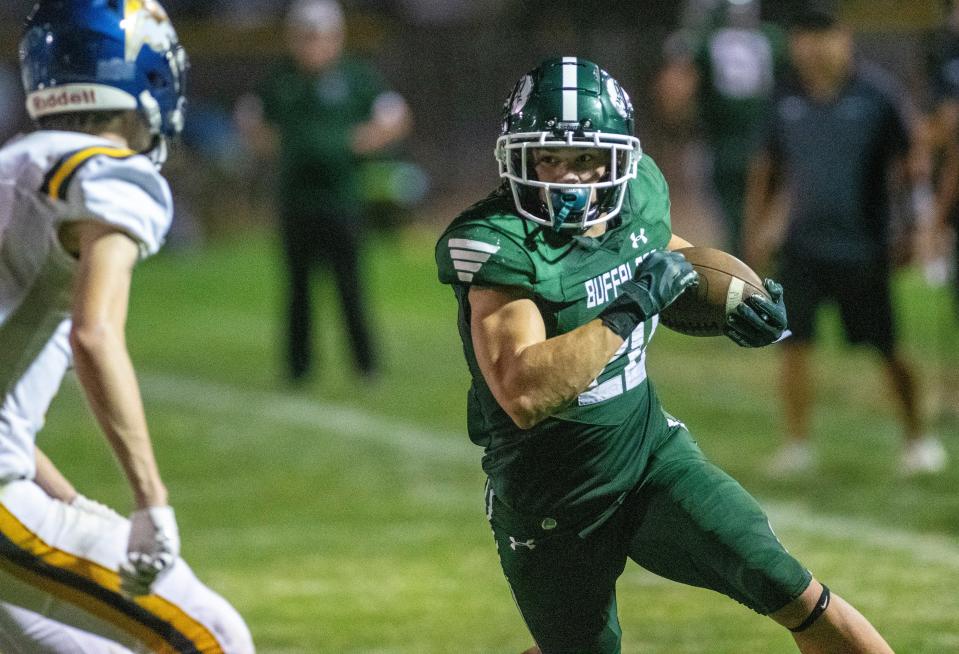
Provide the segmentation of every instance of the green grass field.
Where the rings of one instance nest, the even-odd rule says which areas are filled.
[[[449,290],[436,284],[432,255],[433,234],[423,230],[377,240],[370,253],[377,330],[388,370],[376,387],[365,387],[350,369],[339,317],[328,288],[318,290],[317,342],[322,353],[321,372],[313,385],[291,391],[281,381],[278,340],[279,284],[274,243],[258,233],[214,245],[199,253],[167,253],[147,262],[137,271],[128,338],[139,372],[160,462],[180,521],[184,555],[205,581],[229,598],[247,619],[261,653],[517,653],[532,644],[503,581],[483,512],[480,452],[464,435],[466,374],[455,326],[455,304]],[[768,480],[758,471],[777,445],[776,351],[744,351],[723,339],[692,339],[660,330],[649,357],[650,373],[668,410],[686,421],[706,452],[762,500],[786,546],[821,578],[870,617],[899,653],[959,653],[959,464],[939,478],[903,481],[894,475],[899,430],[872,357],[839,347],[832,321],[826,318],[827,341],[817,360],[821,375],[815,437],[823,459],[822,473],[793,481]],[[737,654],[793,651],[784,630],[719,595],[666,582],[630,564],[618,585],[625,652]],[[128,511],[129,495],[74,383],[68,382],[52,409],[40,442],[83,492]],[[944,293],[928,290],[912,275],[898,281],[905,341],[927,375],[959,365],[955,328],[948,339]],[[959,459],[959,436],[955,422],[938,425],[954,459]]]

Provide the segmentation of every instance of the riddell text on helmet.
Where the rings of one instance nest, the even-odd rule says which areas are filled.
[[[38,112],[63,107],[89,107],[97,105],[96,91],[92,89],[86,89],[81,91],[51,91],[49,95],[41,96],[35,95],[32,99],[33,111]]]

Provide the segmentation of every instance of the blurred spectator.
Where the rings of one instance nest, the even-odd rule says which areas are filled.
[[[918,205],[923,218],[924,236],[921,249],[928,283],[939,286],[947,284],[951,277],[956,294],[955,308],[959,317],[959,241],[955,235],[959,224],[959,1],[951,0],[946,3],[946,15],[942,25],[929,36],[924,45],[930,96],[915,149],[914,166],[919,177],[925,181]],[[946,361],[942,361],[943,375],[940,380],[938,412],[959,416],[959,385],[956,372]],[[943,346],[951,335],[939,333]]]
[[[227,21],[235,25],[247,25],[251,26],[268,22],[282,11],[286,0],[257,0],[253,3],[249,0],[218,0],[213,3],[206,3],[214,5],[215,14],[222,17]]]
[[[908,251],[909,244],[890,242],[891,195],[905,196],[910,134],[888,76],[865,63],[854,61],[853,36],[831,13],[810,10],[798,16],[790,32],[790,53],[797,80],[779,97],[763,150],[756,158],[749,181],[745,235],[758,234],[770,214],[774,180],[783,179],[790,203],[779,264],[793,337],[784,342],[781,390],[785,406],[785,427],[788,440],[770,464],[770,472],[779,475],[807,470],[816,462],[808,442],[813,395],[809,361],[818,307],[827,300],[836,301],[848,341],[870,345],[880,354],[901,412],[905,445],[899,466],[904,474],[941,471],[946,464],[946,454],[938,439],[924,434],[914,374],[896,345],[890,294],[891,257]],[[760,270],[771,256],[769,244],[759,238],[746,242],[746,259]]]
[[[312,370],[310,278],[314,265],[321,261],[333,269],[348,328],[355,364],[362,375],[372,377],[379,371],[361,281],[360,253],[364,232],[360,169],[363,159],[406,136],[411,120],[404,98],[388,89],[378,75],[368,64],[344,54],[344,16],[340,5],[332,0],[300,0],[291,7],[287,17],[287,34],[290,57],[276,67],[262,85],[257,96],[243,98],[237,108],[238,126],[260,150],[276,148],[279,159],[279,201],[280,224],[288,275],[287,352],[288,375],[293,382],[305,380]]]
[[[444,0],[440,3],[433,0],[394,0],[394,4],[401,9],[401,13],[414,24],[431,24],[438,25],[475,20],[487,19],[501,10],[506,0]]]
[[[0,143],[4,142],[22,127],[26,119],[23,102],[24,98],[17,72],[12,67],[0,62]]]
[[[173,149],[165,168],[170,178],[176,180],[178,193],[174,196],[175,209],[174,220],[167,238],[168,249],[189,249],[201,245],[208,236],[214,236],[221,228],[220,222],[228,222],[232,231],[242,224],[236,205],[246,206],[237,196],[248,201],[236,188],[235,181],[244,162],[242,142],[232,121],[230,109],[201,97],[191,97],[189,103],[189,117],[177,148]],[[196,174],[202,169],[203,175]]]
[[[785,37],[778,27],[760,20],[759,0],[690,0],[685,15],[683,28],[668,39],[665,45],[666,62],[658,77],[656,90],[661,113],[667,123],[687,122],[698,111],[713,158],[712,179],[723,217],[727,238],[726,250],[740,254],[746,178],[750,156],[756,148],[760,130],[770,110],[776,81],[785,65]]]

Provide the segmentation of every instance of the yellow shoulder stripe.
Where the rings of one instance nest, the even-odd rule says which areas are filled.
[[[132,150],[124,148],[105,146],[94,146],[69,154],[58,162],[48,173],[43,190],[54,199],[65,199],[66,189],[68,182],[81,166],[95,156],[102,155],[118,159],[130,157],[137,153]]]

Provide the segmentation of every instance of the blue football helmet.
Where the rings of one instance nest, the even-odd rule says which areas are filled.
[[[57,113],[91,111],[137,110],[146,122],[155,140],[150,152],[165,151],[165,139],[174,137],[182,131],[184,122],[185,89],[188,60],[165,11],[157,0],[40,0],[28,19],[20,46],[21,69],[29,114],[33,119]]]

